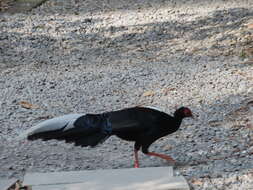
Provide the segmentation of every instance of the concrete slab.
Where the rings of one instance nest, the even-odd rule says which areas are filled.
[[[0,177],[0,190],[6,190],[17,182],[17,180],[15,179],[1,179]]]
[[[117,169],[95,170],[77,171],[63,172],[41,173],[27,173],[24,177],[23,185],[35,185],[56,184],[79,183],[86,181],[100,180],[99,178],[103,177],[103,179],[109,180],[114,179],[119,177],[127,179],[131,178],[135,178],[134,179],[138,176],[139,178],[152,179],[164,176],[172,177],[173,175],[173,168],[171,167],[152,167],[148,168],[141,168],[135,169],[137,168]]]
[[[172,167],[154,167],[150,168],[142,168],[134,169],[136,168],[122,169],[93,170],[86,171],[64,172],[42,173],[29,173],[25,175],[23,185],[32,185],[32,189],[35,190],[81,190],[85,189],[94,190],[133,190],[173,190],[189,190],[189,187],[185,179],[181,176],[173,176],[173,171]]]
[[[70,184],[52,185],[32,186],[32,190],[86,190],[139,190],[189,190],[188,184],[187,184],[185,180],[182,176],[174,177],[166,177],[164,176],[163,178],[150,180],[146,181],[147,180],[139,179],[137,176],[135,181],[126,179],[126,180],[111,179],[110,181],[101,180],[101,179],[90,181],[89,181],[82,183]]]

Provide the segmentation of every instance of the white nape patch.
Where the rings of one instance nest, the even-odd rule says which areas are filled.
[[[164,111],[158,108],[151,106],[146,106],[144,107],[152,109],[162,112],[164,112]]]
[[[73,123],[77,120],[76,119],[86,114],[70,114],[66,115],[50,119],[44,121],[29,129],[20,135],[20,136],[17,138],[21,140],[26,138],[30,135],[37,133],[44,132],[52,131],[60,129],[65,126],[66,126],[66,124],[68,129],[73,127]]]

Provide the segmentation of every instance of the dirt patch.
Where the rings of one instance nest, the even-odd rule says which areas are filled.
[[[15,0],[0,0],[0,12],[6,11],[7,10],[13,5],[14,1]]]
[[[0,3],[0,11],[2,12],[15,14],[16,13],[24,13],[30,11],[34,8],[38,7],[39,6],[47,0],[1,0]]]

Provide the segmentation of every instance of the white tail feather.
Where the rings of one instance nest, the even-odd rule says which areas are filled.
[[[30,135],[42,132],[52,131],[60,129],[65,126],[68,125],[67,127],[69,130],[72,126],[73,128],[73,123],[80,117],[84,115],[85,114],[70,114],[66,115],[46,120],[27,130],[18,137],[18,140],[22,140],[27,138]]]

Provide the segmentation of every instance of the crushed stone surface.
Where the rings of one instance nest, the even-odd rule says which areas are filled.
[[[174,113],[175,107],[186,106],[191,108],[196,116],[195,120],[185,119],[179,131],[157,141],[149,149],[170,155],[176,160],[175,171],[186,178],[192,189],[203,190],[215,189],[228,190],[238,189],[249,190],[253,188],[253,16],[253,0],[136,0],[99,0],[49,0],[29,13],[17,14],[0,14],[0,21],[0,177],[15,177],[22,178],[25,172],[39,172],[85,170],[113,168],[133,168],[133,143],[124,141],[114,137],[109,138],[105,143],[95,148],[83,148],[55,141],[20,142],[15,140],[18,135],[32,126],[46,119],[71,113],[99,113],[139,105],[158,107],[168,113]],[[159,166],[171,165],[162,160],[140,154],[140,167]]]

